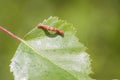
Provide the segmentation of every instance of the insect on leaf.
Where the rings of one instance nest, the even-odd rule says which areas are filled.
[[[73,26],[73,25],[68,23],[65,21],[61,20],[56,17],[51,17],[41,23],[64,31],[64,35],[61,35],[57,33],[50,31],[44,30],[46,29],[41,29],[36,27],[27,34],[26,35],[24,39],[20,44],[14,56],[10,65],[11,71],[13,72],[15,80],[94,80],[88,76],[91,72],[90,61],[89,56],[85,51],[86,47],[84,47],[84,45],[80,43],[78,39],[75,35],[76,31]]]

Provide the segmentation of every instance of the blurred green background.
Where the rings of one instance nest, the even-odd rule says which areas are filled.
[[[76,27],[77,31],[77,35],[82,43],[83,43],[88,47],[87,51],[92,59],[92,69],[94,73],[90,75],[92,77],[98,80],[105,80],[120,79],[120,0],[0,0],[0,25],[4,26],[11,31],[17,35],[21,37],[22,37],[39,23],[50,16],[57,16],[64,20],[66,20],[71,23],[73,23]],[[20,42],[10,37],[1,31],[0,32],[0,80],[13,80],[13,76],[10,72],[9,67],[10,61],[14,54],[17,47]]]

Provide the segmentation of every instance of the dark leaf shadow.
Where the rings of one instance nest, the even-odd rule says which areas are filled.
[[[64,35],[57,33],[51,34],[48,30],[42,29],[48,37],[53,38],[59,36],[64,37]]]

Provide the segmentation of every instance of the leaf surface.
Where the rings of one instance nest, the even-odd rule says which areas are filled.
[[[73,25],[68,23],[65,21],[61,20],[56,17],[51,17],[46,20],[44,20],[42,24],[45,24],[65,31],[64,36],[62,36],[53,32],[44,30],[43,29],[39,29],[36,27],[27,34],[24,39],[19,46],[12,60],[12,62],[10,65],[12,73],[13,72],[15,80],[92,80],[89,76],[89,75],[91,72],[90,61],[89,56],[85,51],[86,47],[84,47],[84,45],[80,43],[78,39],[75,35],[76,31],[73,26]]]

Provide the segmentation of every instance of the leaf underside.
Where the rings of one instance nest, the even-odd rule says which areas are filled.
[[[86,48],[85,48],[83,44],[80,43],[78,39],[75,35],[76,31],[73,26],[73,25],[66,22],[67,21],[60,20],[56,17],[51,17],[46,20],[44,20],[42,24],[45,24],[65,31],[64,36],[62,36],[53,32],[44,30],[43,29],[39,29],[36,27],[27,34],[24,39],[19,46],[12,60],[12,62],[10,65],[11,71],[13,72],[15,80],[94,80],[90,78],[89,75],[91,72],[90,61],[89,56],[85,51]]]

